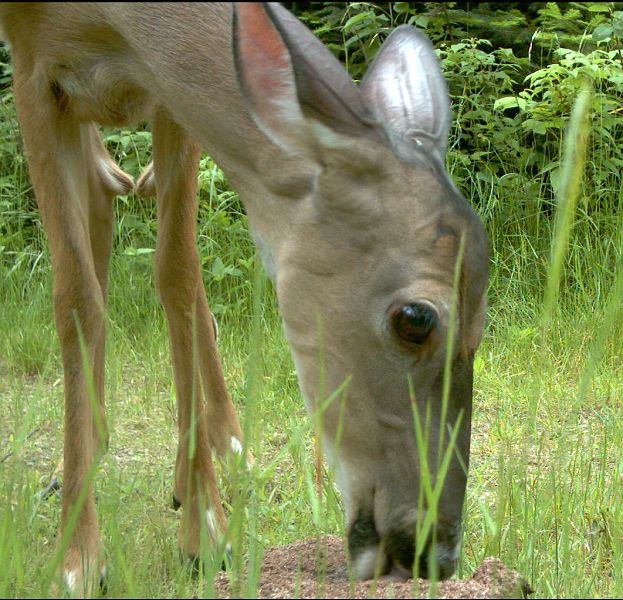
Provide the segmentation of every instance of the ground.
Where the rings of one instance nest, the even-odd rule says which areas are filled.
[[[423,580],[397,582],[385,577],[376,582],[356,582],[350,579],[341,539],[335,535],[309,540],[269,549],[266,553],[262,565],[258,589],[258,598],[426,598],[431,596],[430,583]],[[529,584],[515,572],[506,568],[501,561],[488,557],[469,579],[440,582],[431,597],[443,598],[525,598],[531,591]],[[238,597],[236,586],[242,582],[230,581],[226,573],[217,574],[214,591],[221,597]]]

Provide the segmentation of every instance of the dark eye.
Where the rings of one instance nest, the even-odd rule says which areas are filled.
[[[424,343],[437,322],[437,314],[434,308],[426,303],[412,303],[399,306],[392,310],[390,317],[392,326],[396,334],[403,340],[411,343],[420,344]]]

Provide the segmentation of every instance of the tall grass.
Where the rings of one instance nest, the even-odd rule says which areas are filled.
[[[603,222],[585,219],[576,211],[581,188],[589,130],[591,92],[584,90],[577,99],[564,144],[563,178],[559,189],[555,219],[544,228],[552,241],[543,291],[533,296],[507,293],[507,304],[494,308],[489,331],[480,353],[480,399],[476,404],[475,420],[476,440],[471,476],[472,493],[467,502],[464,559],[474,549],[478,559],[490,553],[500,556],[531,580],[538,596],[616,597],[621,591],[621,467],[623,463],[621,413],[623,382],[621,367],[622,266],[621,218],[605,212]],[[483,424],[489,444],[479,445],[478,421]],[[602,199],[608,205],[620,195],[620,186],[614,186],[613,197]],[[605,262],[604,247],[615,255]],[[519,264],[515,277],[526,277]],[[485,459],[498,463],[492,470]],[[521,281],[515,290],[528,287]]]

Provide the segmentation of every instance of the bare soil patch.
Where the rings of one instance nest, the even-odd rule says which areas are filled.
[[[270,549],[266,552],[262,565],[257,598],[426,598],[429,594],[430,582],[421,579],[400,582],[384,577],[375,582],[352,581],[349,576],[342,540],[336,536],[304,541]],[[502,562],[494,558],[486,558],[470,579],[438,582],[434,597],[443,598],[524,598],[532,592],[529,585],[520,575],[504,566]],[[215,592],[220,598],[238,597],[234,584],[230,586],[227,574],[221,573],[215,577]]]

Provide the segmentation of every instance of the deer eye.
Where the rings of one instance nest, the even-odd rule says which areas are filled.
[[[392,327],[398,337],[405,341],[420,345],[424,343],[437,322],[437,314],[435,309],[427,303],[410,303],[394,308],[391,312],[390,318]]]

